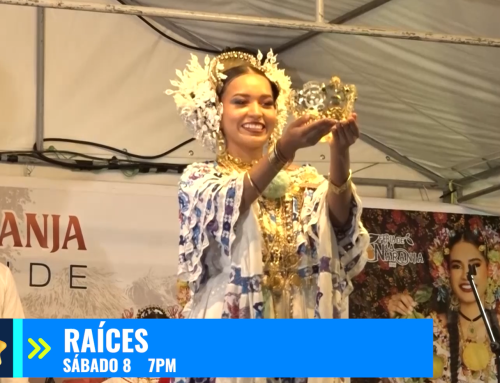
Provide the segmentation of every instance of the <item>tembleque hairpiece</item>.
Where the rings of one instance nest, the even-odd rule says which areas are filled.
[[[277,140],[281,135],[288,119],[288,105],[291,89],[291,79],[285,75],[284,70],[278,68],[276,57],[271,50],[263,62],[263,56],[260,50],[256,56],[243,52],[234,51],[223,53],[211,59],[206,55],[203,67],[200,63],[197,56],[191,54],[191,59],[183,71],[176,70],[178,80],[172,80],[171,83],[177,90],[168,89],[165,93],[173,96],[180,116],[193,136],[205,147],[213,152],[217,151],[217,135],[220,129],[220,125],[223,109],[222,104],[218,97],[217,92],[221,87],[226,77],[224,72],[237,66],[246,65],[256,68],[263,72],[270,81],[277,85],[280,92],[276,101],[277,117],[277,124],[273,132],[273,139]]]

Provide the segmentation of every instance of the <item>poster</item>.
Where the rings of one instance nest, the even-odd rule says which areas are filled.
[[[365,208],[363,214],[363,222],[370,235],[369,260],[363,272],[355,278],[354,289],[349,302],[349,318],[403,318],[407,319],[430,318],[434,319],[434,382],[451,382],[451,374],[456,374],[457,381],[480,382],[497,379],[494,357],[490,350],[488,335],[467,276],[470,264],[476,267],[475,283],[495,330],[500,332],[498,324],[498,304],[500,294],[500,217],[438,211],[386,209]],[[391,309],[402,303],[402,296],[411,297],[415,305],[406,312],[390,315]],[[403,382],[423,382],[431,379],[406,379],[397,380]],[[379,380],[351,379],[355,383]]]
[[[349,312],[351,318],[388,318],[386,299],[391,295],[405,291],[414,293],[425,287],[433,288],[434,280],[429,262],[429,252],[437,236],[446,229],[451,230],[463,228],[460,221],[464,221],[466,229],[477,229],[478,233],[483,232],[485,227],[491,228],[500,237],[500,217],[493,216],[421,211],[413,211],[365,208],[363,212],[363,223],[370,234],[369,260],[363,272],[357,276],[354,282],[355,288],[350,297]],[[433,291],[433,295],[420,306],[424,315],[428,313],[432,305],[437,303],[437,291]]]
[[[176,188],[141,185],[116,184],[101,182],[73,182],[23,178],[3,178],[0,190],[0,262],[8,265],[12,271],[27,318],[134,318],[139,310],[149,306],[160,306],[172,319],[180,316],[180,308],[177,303],[176,277],[178,245]]]

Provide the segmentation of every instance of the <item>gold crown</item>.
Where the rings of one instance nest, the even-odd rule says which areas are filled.
[[[222,72],[226,71],[232,68],[242,65],[247,64],[262,70],[259,60],[254,56],[244,52],[232,51],[223,53],[213,59],[210,64],[210,78],[216,89],[222,85],[223,75],[221,76]]]
[[[339,120],[347,119],[352,114],[357,96],[357,90],[355,85],[351,84],[343,84],[339,77],[332,77],[328,84],[322,83],[315,81],[307,82],[301,90],[296,90],[292,91],[290,101],[290,108],[295,118],[299,118],[306,114],[311,116],[310,123],[324,118]],[[327,139],[321,139],[322,143]]]

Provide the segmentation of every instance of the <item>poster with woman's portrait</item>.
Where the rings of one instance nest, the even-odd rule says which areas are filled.
[[[350,297],[349,308],[349,318],[380,318],[409,319],[430,318],[434,319],[434,378],[397,378],[397,382],[406,383],[425,382],[470,383],[496,381],[496,367],[487,332],[468,275],[469,270],[473,270],[476,288],[494,330],[498,333],[500,288],[500,217],[478,215],[434,212],[375,209],[364,209],[363,222],[370,235],[369,260],[364,270],[354,281],[355,288]]]

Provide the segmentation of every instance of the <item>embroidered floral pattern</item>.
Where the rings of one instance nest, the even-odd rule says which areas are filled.
[[[208,317],[200,313],[200,307],[209,306],[207,310],[212,309],[213,302],[220,302],[222,309],[218,317],[227,319],[272,317],[268,298],[262,289],[263,272],[260,231],[257,221],[252,212],[240,218],[239,211],[243,189],[243,174],[224,176],[218,173],[215,162],[190,165],[181,177],[179,195],[179,209],[181,230],[179,252],[179,278],[189,283],[191,294],[184,311],[185,317]],[[360,201],[355,194],[351,208],[352,212],[350,224],[343,230],[333,230],[334,235],[332,239],[326,200],[327,182],[312,167],[306,166],[289,172],[294,185],[310,184],[316,180],[317,188],[303,187],[303,197],[294,199],[292,206],[292,226],[297,252],[301,260],[298,274],[302,278],[312,277],[314,284],[298,292],[306,302],[299,317],[339,318],[345,306],[352,287],[351,279],[362,270],[366,262],[366,249],[370,238],[360,222]],[[218,288],[210,285],[210,281],[225,275],[221,269],[227,273],[227,279],[219,285],[223,292],[217,301],[211,300]],[[333,291],[333,300],[321,299],[328,290]],[[177,383],[194,380],[182,378]],[[293,379],[293,383],[305,382]]]

